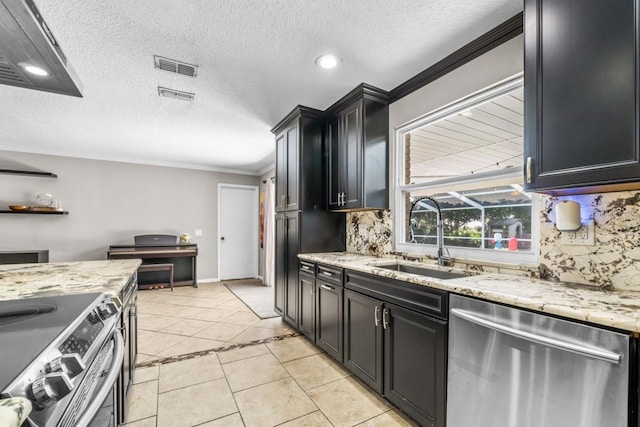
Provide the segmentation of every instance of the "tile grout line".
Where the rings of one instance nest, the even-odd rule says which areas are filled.
[[[203,356],[220,352],[224,352],[240,348],[250,347],[261,344],[266,344],[270,342],[280,341],[289,338],[295,337],[301,334],[298,332],[292,332],[281,335],[257,340],[250,341],[246,343],[240,343],[228,344],[211,349],[174,356],[171,356],[141,363],[136,364],[136,368],[143,368],[171,363]]]

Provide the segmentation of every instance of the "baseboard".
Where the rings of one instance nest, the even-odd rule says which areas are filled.
[[[198,279],[197,283],[210,283],[219,282],[219,279],[217,278],[206,278],[204,279]]]

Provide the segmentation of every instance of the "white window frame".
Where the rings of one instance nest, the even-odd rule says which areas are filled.
[[[404,124],[394,129],[391,193],[393,236],[394,251],[437,256],[437,245],[414,244],[406,242],[407,233],[404,228],[406,203],[404,196],[406,192],[419,189],[433,190],[433,194],[444,193],[472,187],[479,188],[511,183],[515,179],[523,180],[523,169],[519,167],[434,181],[427,183],[404,184],[404,135],[428,124],[434,123],[452,115],[474,107],[491,99],[511,92],[523,86],[524,80],[522,72],[511,77]],[[445,246],[445,253],[449,252],[450,256],[457,259],[470,261],[474,260],[516,264],[537,264],[539,260],[540,221],[539,206],[539,196],[532,192],[531,197],[531,251],[499,251],[487,249],[454,247]]]

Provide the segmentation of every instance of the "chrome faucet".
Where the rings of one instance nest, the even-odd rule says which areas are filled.
[[[414,209],[417,204],[422,201],[427,200],[431,201],[436,208],[437,212],[437,245],[438,249],[437,253],[438,265],[441,266],[446,266],[450,265],[451,261],[451,257],[447,255],[446,257],[444,254],[444,231],[442,213],[439,203],[433,198],[428,196],[422,196],[413,201],[410,208],[409,213],[409,221],[410,221]],[[411,230],[411,222],[409,226]]]

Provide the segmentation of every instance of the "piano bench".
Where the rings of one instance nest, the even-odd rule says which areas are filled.
[[[139,268],[138,267],[138,272],[146,272],[165,271],[169,271],[169,284],[172,292],[173,291],[174,277],[174,265],[171,263],[163,263],[159,264],[141,264]]]

